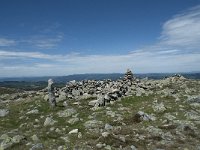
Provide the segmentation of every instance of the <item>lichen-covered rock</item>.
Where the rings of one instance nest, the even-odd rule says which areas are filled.
[[[80,119],[76,117],[74,118],[72,118],[68,120],[68,123],[73,125],[73,124],[77,123]]]
[[[42,143],[38,143],[34,145],[30,150],[40,150],[44,149],[44,147]]]
[[[78,112],[73,108],[70,108],[63,111],[60,111],[57,113],[59,117],[69,117]]]
[[[17,135],[13,137],[12,138],[7,135],[8,134],[4,134],[0,137],[0,141],[1,139],[2,141],[0,145],[0,150],[8,149],[9,148],[15,144],[17,144],[21,142],[25,137],[20,135]]]
[[[53,120],[52,117],[48,117],[45,119],[44,126],[50,126],[54,125],[57,121]]]
[[[153,116],[143,112],[144,111],[139,111],[135,114],[134,119],[136,122],[147,121],[153,121],[157,119]]]
[[[38,109],[34,109],[30,111],[25,114],[38,114],[39,113]]]
[[[101,121],[94,120],[90,120],[86,122],[85,121],[84,125],[86,129],[97,128],[102,127],[103,126],[103,122]]]

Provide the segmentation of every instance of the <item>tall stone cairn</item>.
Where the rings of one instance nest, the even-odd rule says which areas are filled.
[[[48,82],[48,91],[49,103],[51,107],[55,107],[56,105],[55,92],[54,93],[53,83],[54,83],[52,79],[49,79]]]
[[[132,71],[129,69],[128,68],[124,76],[125,81],[126,80],[133,80],[134,78]]]

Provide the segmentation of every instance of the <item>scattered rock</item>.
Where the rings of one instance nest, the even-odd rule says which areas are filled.
[[[80,132],[78,132],[78,137],[79,139],[82,138],[82,133]]]
[[[61,111],[57,113],[59,117],[69,117],[78,112],[73,108],[69,108],[71,109],[67,109],[63,111]]]
[[[23,137],[25,136],[17,135],[13,137],[12,140],[14,143],[20,143],[21,140],[25,138]]]
[[[131,150],[137,150],[137,148],[133,145],[131,145]]]
[[[93,100],[89,102],[88,105],[91,106],[95,106],[98,102],[98,100]]]
[[[9,148],[15,144],[17,144],[21,142],[25,137],[20,135],[17,135],[12,138],[10,137],[6,134],[5,134],[1,136],[0,139],[1,140],[2,140],[0,147],[0,149],[4,150],[5,149]]]
[[[78,129],[74,129],[70,131],[69,134],[77,134],[78,133]]]
[[[38,143],[34,145],[30,150],[37,150],[44,149],[44,147],[42,143]]]
[[[151,115],[149,115],[141,111],[140,111],[136,113],[134,117],[134,121],[136,122],[147,121],[155,121],[155,117]]]
[[[4,117],[9,114],[9,110],[7,109],[0,109],[0,117]]]
[[[45,119],[44,126],[50,126],[55,124],[57,122],[50,117],[48,117]]]
[[[107,132],[103,132],[102,135],[104,137],[109,137],[107,136],[111,133]]]
[[[90,120],[86,122],[85,121],[84,125],[86,129],[97,128],[102,127],[103,126],[103,122],[101,121],[94,120]]]
[[[34,134],[31,138],[34,142],[38,142],[39,141],[39,137],[38,139],[37,135]]]
[[[69,119],[68,123],[73,125],[74,124],[80,120],[79,118],[72,118],[70,119]]]
[[[109,131],[113,130],[113,126],[112,126],[109,124],[105,124],[105,130]]]
[[[40,112],[36,109],[34,109],[30,111],[25,114],[38,114]]]
[[[98,143],[97,145],[96,143],[96,147],[99,149],[103,148],[104,145],[102,143]]]

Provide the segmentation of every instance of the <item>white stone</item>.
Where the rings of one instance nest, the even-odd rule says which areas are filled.
[[[102,135],[104,137],[109,137],[107,136],[111,133],[107,132],[103,132]]]
[[[99,100],[93,100],[89,102],[88,105],[91,106],[95,106],[96,103],[97,105],[98,101]]]
[[[77,134],[78,133],[78,129],[74,129],[70,131],[69,134]]]
[[[34,109],[30,111],[25,114],[38,114],[40,112],[36,109]]]
[[[78,132],[78,137],[79,139],[82,138],[82,133],[80,132]]]

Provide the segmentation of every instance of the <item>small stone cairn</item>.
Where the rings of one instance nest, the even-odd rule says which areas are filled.
[[[134,79],[132,71],[129,69],[127,69],[127,71],[124,76],[124,80],[133,80]]]

